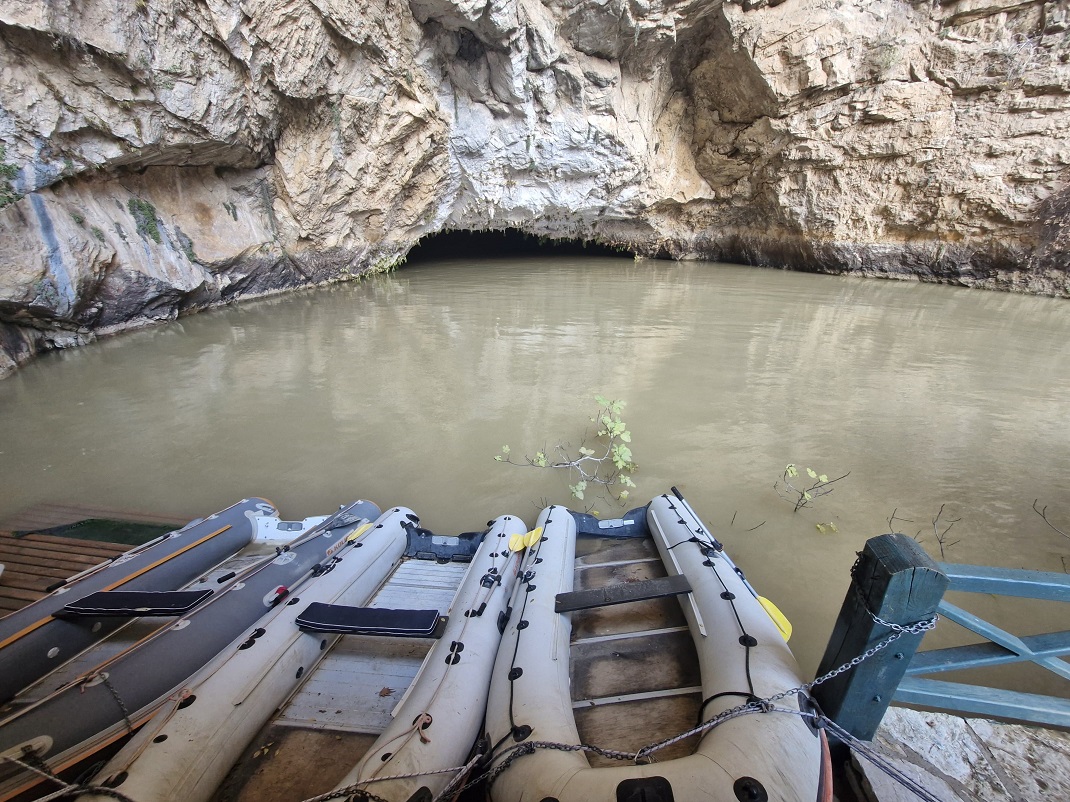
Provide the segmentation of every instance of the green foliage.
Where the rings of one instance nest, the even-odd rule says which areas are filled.
[[[832,492],[832,484],[839,481],[849,475],[848,473],[831,480],[826,474],[819,474],[813,469],[808,467],[804,469],[807,479],[799,483],[800,474],[796,464],[788,464],[785,468],[780,479],[774,484],[774,488],[780,497],[793,504],[795,513],[802,508],[812,506],[816,499]],[[817,525],[820,532],[827,531],[821,525]],[[834,525],[828,524],[826,528],[831,527],[831,531],[836,531]]]
[[[393,272],[395,270],[406,262],[406,256],[395,254],[381,257],[374,262],[365,272],[367,274],[381,274]]]
[[[624,504],[636,486],[631,476],[638,468],[629,445],[632,441],[632,436],[621,416],[625,403],[598,395],[594,398],[599,407],[597,413],[589,419],[598,426],[594,441],[588,447],[586,437],[574,451],[566,444],[559,444],[555,450],[557,461],[550,460],[545,451],[536,451],[534,456],[525,456],[523,462],[513,462],[509,445],[502,446],[501,454],[495,456],[496,461],[531,467],[565,470],[574,482],[568,485],[572,498],[583,501],[592,484],[599,486],[619,503]]]
[[[131,198],[128,202],[128,208],[135,221],[137,233],[141,236],[151,238],[158,244],[163,241],[159,230],[156,209],[150,202],[137,198]]]
[[[187,258],[190,262],[198,262],[194,249],[194,244],[191,238],[176,226],[175,229],[177,238]]]

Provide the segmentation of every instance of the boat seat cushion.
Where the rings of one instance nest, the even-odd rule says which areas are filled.
[[[184,591],[102,591],[90,594],[68,604],[61,610],[55,613],[55,617],[80,616],[121,616],[130,617],[153,616],[175,616],[184,614],[195,607],[213,593],[211,589]]]
[[[438,610],[393,609],[332,605],[313,601],[298,617],[297,624],[302,631],[404,637],[433,637],[440,628],[440,616]]]

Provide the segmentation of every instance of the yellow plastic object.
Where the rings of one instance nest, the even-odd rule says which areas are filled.
[[[509,537],[509,550],[512,552],[519,552],[525,548],[525,535],[514,534]]]
[[[773,602],[763,596],[757,596],[758,600],[762,606],[776,625],[785,641],[789,641],[793,630],[792,625],[786,617]]]
[[[543,534],[543,527],[539,526],[527,533],[524,537],[525,546],[530,547],[532,546],[540,540]]]
[[[346,541],[351,542],[356,540],[373,526],[373,522],[366,522],[351,534],[347,536]]]

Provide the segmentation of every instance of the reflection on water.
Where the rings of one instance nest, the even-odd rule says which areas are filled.
[[[939,555],[931,521],[943,504],[945,522],[956,518],[948,560],[1054,571],[1070,570],[1070,541],[1051,531],[1029,508],[1037,497],[1070,530],[1068,391],[1070,384],[1070,307],[1060,301],[922,285],[767,271],[712,264],[556,258],[425,264],[367,281],[237,306],[40,359],[0,384],[0,517],[39,501],[63,501],[197,516],[252,494],[271,497],[290,518],[319,513],[357,497],[414,507],[428,526],[442,531],[472,529],[507,511],[533,519],[541,499],[568,501],[563,478],[492,461],[503,442],[528,453],[581,438],[597,392],[624,399],[639,467],[637,502],[676,483],[728,544],[755,584],[797,624],[793,646],[806,671],[816,667],[848,581],[848,568],[867,537],[887,531],[893,510],[899,527]],[[847,477],[812,509],[793,514],[772,487],[787,462]],[[1052,613],[997,599],[987,610],[1020,633],[1064,628]],[[815,524],[835,522],[838,534],[820,534]]]

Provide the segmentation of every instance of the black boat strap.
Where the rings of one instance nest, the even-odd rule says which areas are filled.
[[[683,574],[672,576],[635,582],[623,583],[600,588],[557,594],[555,602],[555,612],[560,613],[670,596],[691,592],[692,588]]]
[[[302,631],[313,632],[390,636],[397,637],[439,637],[447,619],[436,610],[419,610],[358,607],[312,602],[298,617],[296,623]]]
[[[61,610],[54,613],[54,617],[101,616],[131,617],[154,616],[176,616],[185,614],[198,605],[213,593],[211,589],[183,591],[104,591],[96,592],[68,604]]]

